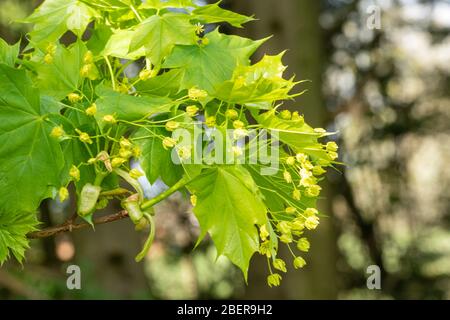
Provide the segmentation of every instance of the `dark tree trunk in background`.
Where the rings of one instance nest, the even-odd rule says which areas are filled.
[[[327,113],[322,99],[321,82],[323,62],[323,54],[321,29],[319,24],[320,6],[320,1],[302,0],[233,0],[228,2],[231,9],[240,13],[250,15],[254,14],[258,20],[247,24],[245,28],[236,32],[240,35],[258,39],[274,35],[261,49],[257,57],[259,59],[263,53],[277,54],[288,48],[283,61],[289,66],[287,76],[296,75],[298,79],[307,79],[311,81],[300,85],[300,90],[308,89],[307,93],[297,98],[295,102],[287,102],[284,107],[304,113],[306,121],[315,127],[324,127],[327,122]],[[249,287],[246,294],[246,298],[269,298],[314,299],[329,299],[336,298],[337,292],[337,277],[336,272],[337,250],[330,201],[331,194],[329,188],[324,186],[323,196],[328,198],[320,201],[319,206],[322,212],[329,214],[331,218],[323,218],[320,226],[315,232],[311,232],[311,251],[306,257],[309,265],[303,270],[288,273],[284,278],[283,285],[275,291],[271,289],[268,294],[265,285],[266,266],[264,259],[255,259],[255,264],[250,273]]]

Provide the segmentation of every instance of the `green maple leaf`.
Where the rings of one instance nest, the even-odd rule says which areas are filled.
[[[315,132],[313,128],[308,125],[302,120],[285,120],[280,118],[272,111],[268,111],[256,117],[259,123],[266,129],[270,130],[279,134],[279,140],[288,145],[296,152],[301,152],[310,155],[315,158],[320,158],[329,160],[327,153],[317,139],[325,134]]]
[[[30,34],[33,43],[50,42],[54,42],[58,39],[68,30],[74,32],[78,37],[82,36],[87,26],[98,14],[95,10],[79,0],[46,0],[41,6],[36,9],[34,13],[23,21],[27,23],[35,23],[33,30]]]
[[[28,240],[26,237],[27,233],[35,231],[38,224],[35,213],[33,213],[6,211],[0,211],[0,265],[8,259],[11,254],[21,263],[23,260],[25,251],[29,246]]]
[[[204,237],[207,232],[209,232],[217,248],[219,255],[225,255],[244,272],[246,278],[250,259],[259,246],[258,230],[255,226],[267,223],[267,210],[260,195],[259,190],[247,170],[240,166],[223,166],[209,169],[200,176],[189,185],[190,191],[196,195],[198,199],[194,211],[199,221],[202,232],[200,239]]]
[[[159,64],[163,58],[170,53],[174,45],[187,45],[194,44],[196,40],[195,31],[195,26],[190,23],[190,16],[186,14],[174,13],[169,13],[161,16],[154,15],[140,23],[136,28],[134,35],[131,39],[130,48],[130,52],[135,51],[144,46],[147,52],[147,56],[151,59],[152,63]]]
[[[265,55],[261,61],[251,66],[238,66],[235,71],[232,80],[226,81],[219,87],[213,95],[220,100],[230,103],[242,104],[251,107],[257,107],[263,109],[268,109],[274,101],[290,99],[299,94],[289,94],[297,83],[292,80],[287,80],[283,78],[283,73],[286,68],[281,61],[283,53],[275,56]]]
[[[97,112],[95,116],[98,122],[102,126],[106,125],[102,119],[106,115],[113,115],[118,120],[135,121],[143,119],[158,113],[168,112],[173,105],[173,101],[169,97],[153,96],[134,96],[126,94],[122,94],[103,86],[98,86],[96,90],[99,97],[96,102],[97,108]]]
[[[213,92],[216,86],[220,85],[225,81],[230,80],[237,65],[248,65],[250,57],[255,51],[266,39],[255,41],[243,37],[226,35],[222,34],[217,29],[206,36],[209,41],[208,45],[179,45],[174,48],[171,54],[166,60],[163,65],[164,68],[178,68],[183,71],[181,85],[183,90],[196,86],[209,92]]]
[[[42,93],[53,97],[59,100],[61,100],[66,97],[69,93],[77,91],[82,79],[80,75],[80,71],[83,65],[83,58],[87,50],[85,44],[80,40],[79,40],[68,48],[61,45],[57,45],[56,53],[55,53],[52,64],[47,64],[40,62],[36,62],[35,67],[38,75],[37,78],[37,83],[38,87]]]
[[[254,20],[254,18],[239,14],[229,10],[223,9],[219,6],[221,2],[220,0],[219,2],[212,4],[199,7],[195,9],[192,13],[195,17],[195,19],[199,20],[204,23],[210,23],[227,22],[233,26],[241,28],[243,24]]]
[[[179,165],[174,164],[171,158],[171,154],[172,150],[167,150],[163,148],[162,139],[155,135],[164,135],[164,130],[152,128],[155,136],[151,136],[151,134],[148,130],[140,129],[135,133],[133,134],[132,139],[137,139],[134,141],[141,149],[141,155],[139,160],[148,180],[153,184],[159,177],[168,185],[172,185],[178,181],[181,177],[184,169]],[[141,138],[145,137],[145,139]]]
[[[40,98],[38,90],[33,88],[31,80],[27,77],[25,71],[11,68],[0,63],[0,116],[1,120],[0,125],[0,187],[3,191],[0,200],[0,210],[5,212],[10,210],[15,212],[19,211],[34,212],[41,200],[52,195],[52,189],[60,186],[59,173],[64,164],[63,155],[59,143],[49,135],[53,125],[46,121],[46,113],[50,108],[42,105],[49,101]]]
[[[20,42],[18,42],[14,45],[11,46],[2,39],[0,37],[0,63],[3,63],[14,68],[15,62],[19,54],[20,48]]]

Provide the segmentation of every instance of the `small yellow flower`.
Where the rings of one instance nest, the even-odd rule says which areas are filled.
[[[85,143],[92,144],[93,142],[88,133],[83,132],[78,129],[75,129],[76,131],[79,135],[79,139],[80,141]]]
[[[178,155],[182,160],[186,160],[190,159],[191,155],[191,146],[188,146],[187,145],[180,147],[177,151]]]
[[[305,226],[308,230],[312,230],[316,229],[316,228],[319,224],[319,218],[316,216],[309,216],[305,221]]]
[[[309,251],[310,247],[310,243],[307,238],[302,237],[302,238],[299,239],[297,243],[297,247],[300,251],[307,252]]]
[[[282,278],[279,274],[275,273],[270,275],[269,275],[267,279],[267,282],[270,288],[271,287],[276,286],[276,287],[280,285]]]
[[[85,64],[92,64],[94,62],[94,58],[93,54],[90,50],[86,52],[83,58],[84,65]]]
[[[77,166],[72,165],[71,169],[69,170],[69,174],[71,178],[75,181],[79,181],[80,179],[80,171]]]
[[[286,164],[291,166],[295,164],[296,160],[294,157],[291,156],[286,159]]]
[[[68,99],[71,103],[75,103],[81,100],[82,98],[79,94],[75,93],[71,93],[67,95]]]
[[[278,270],[283,272],[287,272],[286,266],[285,262],[281,259],[275,259],[273,262],[273,267]]]
[[[207,97],[208,95],[206,91],[199,89],[195,87],[190,89],[189,89],[188,93],[189,99],[194,100],[203,99]]]
[[[292,221],[291,226],[293,231],[302,231],[304,228],[304,224],[302,220],[302,219],[297,218]]]
[[[117,168],[124,164],[127,160],[123,158],[119,157],[115,158],[111,161],[111,164],[113,168]]]
[[[94,116],[97,112],[97,107],[95,103],[92,103],[91,106],[88,107],[85,111],[85,113],[89,116]]]
[[[46,52],[51,55],[54,55],[56,52],[57,46],[53,43],[49,43],[46,48]]]
[[[168,121],[167,123],[166,121],[165,127],[167,131],[173,131],[178,128],[179,128],[180,124],[179,122],[173,121]]]
[[[119,151],[119,156],[123,158],[128,159],[132,156],[132,151],[128,149],[122,148],[120,148]]]
[[[259,253],[262,255],[264,255],[268,258],[270,258],[272,254],[271,252],[271,248],[270,241],[265,241],[260,244]]]
[[[230,119],[233,120],[238,118],[238,116],[239,116],[237,111],[233,109],[229,109],[225,112],[225,116]]]
[[[201,44],[205,46],[209,44],[210,42],[211,41],[207,38],[205,37],[201,39]]]
[[[137,179],[143,176],[144,175],[139,169],[135,168],[129,171],[129,175],[134,179]]]
[[[277,230],[282,233],[285,234],[289,234],[291,232],[291,228],[290,224],[286,221],[282,221],[277,224]]]
[[[133,145],[127,138],[121,137],[120,142],[119,140],[120,147],[125,149],[129,149],[133,147]]]
[[[308,208],[304,210],[303,215],[307,217],[313,216],[318,214],[318,210],[314,208]]]
[[[338,153],[336,152],[328,152],[328,155],[331,160],[334,160],[338,158]]]
[[[192,206],[195,207],[197,204],[197,196],[194,194],[190,196],[190,201]]]
[[[142,151],[141,151],[140,147],[136,146],[134,146],[132,150],[132,153],[133,157],[137,158],[141,156]]]
[[[296,257],[293,262],[294,268],[297,269],[302,268],[306,265],[306,261],[301,257]]]
[[[195,32],[198,36],[199,35],[205,31],[204,27],[205,26],[200,23],[196,23],[198,24],[195,24]]]
[[[245,127],[245,125],[242,121],[238,120],[235,120],[233,123],[233,127],[236,129],[241,129]]]
[[[61,187],[59,190],[59,198],[60,202],[64,202],[69,196],[69,192],[67,188],[65,187]]]
[[[207,127],[211,127],[210,128],[215,126],[216,124],[216,117],[214,116],[210,116],[206,118],[205,123]]]
[[[293,242],[293,239],[291,234],[282,234],[280,238],[278,239],[282,242],[288,244]]]
[[[285,210],[286,213],[288,214],[292,214],[296,213],[297,209],[296,211],[296,208],[292,207],[287,207]]]
[[[62,137],[65,133],[65,132],[62,126],[55,126],[51,131],[50,136],[54,138],[58,138]]]
[[[80,73],[81,77],[86,78],[88,78],[93,70],[94,66],[93,64],[87,64],[83,65],[80,71]]]
[[[91,165],[92,164],[96,163],[97,161],[97,159],[95,158],[91,158],[89,159],[88,159],[87,163]]]
[[[186,113],[189,115],[187,116],[193,117],[197,115],[199,110],[199,108],[197,106],[193,105],[189,106],[186,107]]]
[[[315,197],[319,196],[320,192],[322,188],[318,185],[312,185],[308,187],[307,186],[305,193],[308,197]]]
[[[337,152],[338,148],[338,145],[333,141],[329,141],[331,142],[327,142],[326,146],[326,150],[332,152]]]
[[[113,124],[117,123],[117,121],[114,115],[106,115],[103,117],[103,121],[107,123]]]
[[[167,151],[168,148],[172,148],[176,145],[177,141],[174,139],[170,137],[165,137],[162,142],[163,146]]]
[[[266,241],[269,236],[269,232],[268,232],[266,224],[265,224],[260,227],[260,237],[262,241]]]
[[[139,78],[141,81],[145,81],[149,79],[152,75],[152,70],[147,69],[143,69],[139,74]]]
[[[324,134],[322,133],[326,133],[326,130],[322,128],[314,128],[314,132]]]
[[[302,163],[302,167],[309,171],[313,169],[314,167],[310,161],[308,160],[307,160]]]
[[[308,160],[308,156],[306,154],[302,153],[298,153],[297,155],[296,153],[296,158],[297,162],[301,163],[301,164]]]
[[[285,120],[290,120],[292,116],[291,112],[288,110],[284,110],[280,113],[280,117]]]
[[[291,120],[299,122],[296,124],[298,125],[303,125],[304,121],[304,117],[300,115],[299,114],[297,111],[292,113],[292,118]]]
[[[293,192],[292,196],[294,200],[295,200],[299,201],[301,198],[301,194],[300,190],[296,189]]]
[[[286,170],[283,173],[283,177],[286,182],[288,183],[292,183],[292,177],[290,173]]]
[[[44,62],[47,64],[52,64],[54,60],[53,56],[50,54],[46,54],[44,57]]]

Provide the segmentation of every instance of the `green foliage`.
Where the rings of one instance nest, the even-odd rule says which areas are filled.
[[[177,191],[189,191],[201,229],[200,241],[209,232],[219,254],[226,256],[247,275],[250,259],[256,251],[269,258],[269,285],[277,285],[282,277],[273,270],[286,272],[285,263],[277,257],[279,243],[290,245],[298,242],[299,251],[310,250],[303,232],[317,228],[320,219],[314,205],[320,192],[319,181],[325,167],[333,165],[337,156],[335,144],[322,144],[319,139],[327,134],[321,129],[312,129],[298,113],[278,110],[283,100],[292,99],[300,93],[291,93],[298,82],[283,78],[282,54],[266,57],[252,65],[250,58],[266,39],[256,41],[221,33],[218,28],[208,34],[202,23],[227,23],[237,28],[254,19],[221,8],[218,3],[200,7],[189,0],[148,1],[128,0],[69,0],[46,0],[25,22],[34,23],[26,50],[19,54],[19,45],[10,46],[0,41],[0,187],[8,192],[0,196],[0,262],[5,261],[10,251],[21,261],[27,242],[25,236],[35,225],[35,212],[43,198],[56,198],[63,202],[68,195],[67,184],[75,184],[79,216],[91,224],[95,210],[104,207],[110,200],[118,200],[130,213],[138,231],[150,225],[149,237],[137,260],[145,257],[156,231],[151,214],[152,206]],[[250,162],[251,139],[242,141],[254,131],[259,135],[263,129],[271,134],[258,148],[275,148],[281,155],[273,165],[282,165],[273,175],[262,175],[263,162]],[[154,199],[144,199],[144,191],[137,179],[144,176],[153,184],[159,178],[170,188]],[[77,39],[66,46],[58,41],[69,30]],[[130,191],[125,193],[119,187],[120,180],[127,181]],[[131,161],[139,161],[144,172],[131,168]],[[230,154],[239,158],[226,163],[210,159],[223,160]],[[294,267],[304,267],[304,258],[296,257]],[[87,26],[93,21],[92,29],[85,33]],[[230,136],[226,130],[236,129]],[[276,143],[278,133],[281,143]],[[193,162],[200,155],[200,162]]]
[[[38,224],[36,217],[37,216],[24,212],[5,211],[7,212],[0,212],[0,265],[12,255],[20,262],[24,261],[25,251],[29,246],[26,236],[27,232],[35,231]]]

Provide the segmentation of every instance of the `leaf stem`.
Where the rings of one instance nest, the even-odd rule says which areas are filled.
[[[116,89],[116,83],[114,74],[113,69],[108,57],[106,56],[104,56],[104,58],[108,67],[109,72],[111,77],[112,85],[114,92]]]
[[[160,202],[168,197],[183,187],[191,181],[186,177],[181,178],[178,182],[168,189],[159,195],[151,199],[146,201],[142,204],[141,209],[144,210],[148,209],[152,207],[156,204]]]

